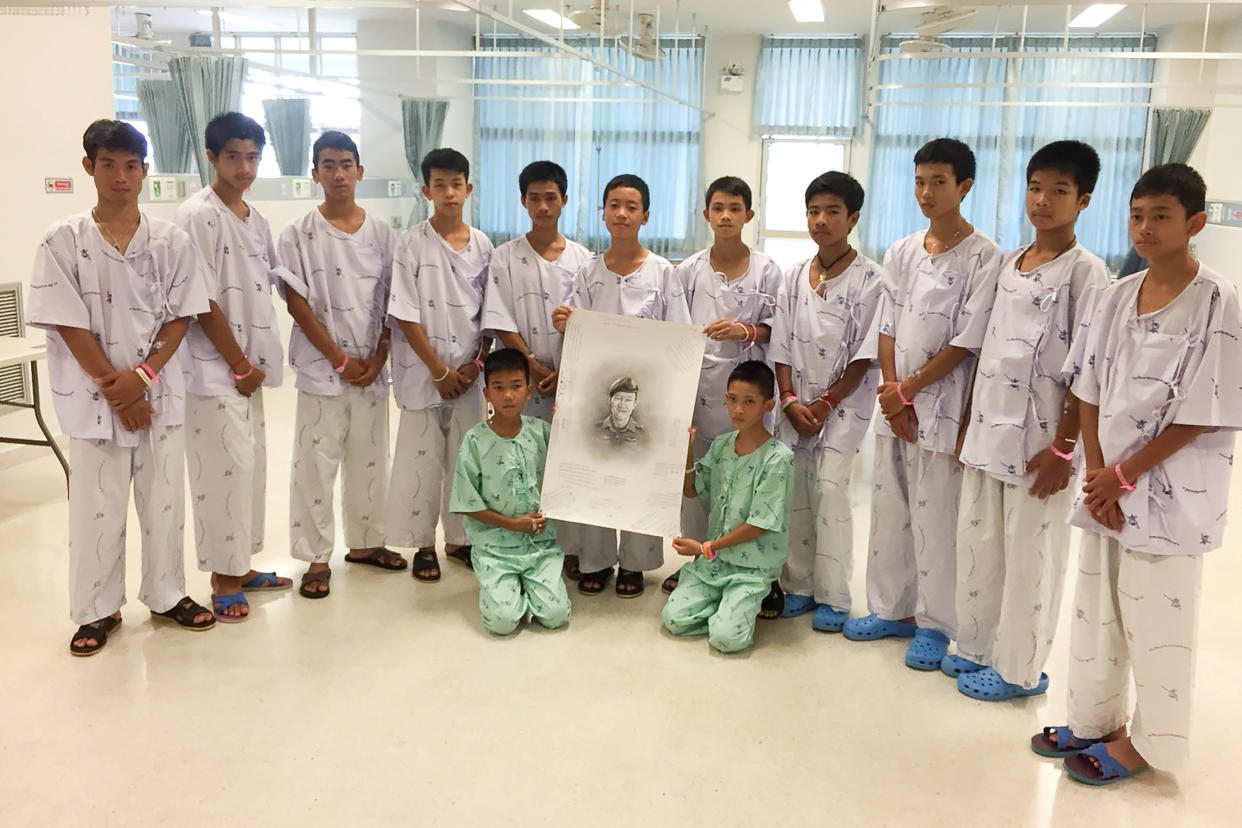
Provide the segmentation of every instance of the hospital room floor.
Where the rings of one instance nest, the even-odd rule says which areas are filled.
[[[153,620],[136,598],[123,608],[124,622],[101,654],[82,660],[67,653],[67,513],[62,472],[50,455],[0,470],[0,653],[0,826],[445,825],[836,825],[1111,825],[1209,826],[1238,824],[1235,783],[1241,730],[1242,632],[1229,607],[1242,581],[1240,483],[1233,486],[1234,523],[1205,568],[1192,762],[1180,778],[1153,771],[1107,789],[1090,789],[1066,778],[1057,761],[1036,758],[1026,742],[1042,725],[1065,723],[1064,681],[1074,560],[1046,695],[1002,705],[969,700],[943,674],[912,671],[902,661],[904,642],[854,643],[810,630],[809,617],[760,623],[754,648],[740,656],[719,656],[702,639],[674,640],[659,628],[660,579],[678,564],[671,555],[637,600],[572,595],[574,616],[567,630],[552,632],[529,626],[509,639],[491,637],[479,624],[472,574],[448,562],[438,585],[343,563],[338,549],[330,598],[311,602],[291,592],[251,594],[252,619],[195,634]],[[303,566],[286,555],[290,437],[294,392],[288,387],[267,394],[270,435],[267,546],[255,564],[296,578]],[[193,568],[192,538],[186,538],[189,594],[206,604],[209,577]],[[140,561],[135,517],[130,518],[128,595],[135,596]],[[864,498],[855,509],[856,550],[865,545],[869,512]],[[863,559],[857,554],[855,614],[863,612]]]

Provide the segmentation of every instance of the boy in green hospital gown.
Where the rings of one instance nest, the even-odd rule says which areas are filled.
[[[716,438],[701,459],[694,463],[692,451],[694,436],[692,428],[684,495],[708,498],[708,541],[677,537],[672,542],[676,552],[696,558],[681,570],[678,586],[671,594],[661,614],[662,624],[674,635],[707,634],[710,646],[725,654],[742,650],[752,643],[756,619],[762,602],[779,573],[787,553],[786,536],[793,456],[791,449],[764,429],[764,416],[773,410],[775,378],[771,369],[760,361],[739,363],[728,378],[725,404],[734,429]]]
[[[472,565],[479,584],[479,606],[482,623],[490,632],[504,636],[515,631],[528,612],[547,628],[559,628],[569,621],[571,606],[562,578],[563,552],[539,508],[539,494],[547,452],[549,423],[522,415],[523,406],[531,395],[528,361],[519,351],[507,348],[490,353],[484,364],[484,394],[492,413],[465,433],[458,453],[449,510],[463,515],[466,533],[472,546]]]

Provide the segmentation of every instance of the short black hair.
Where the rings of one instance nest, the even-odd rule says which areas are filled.
[[[333,130],[329,130],[321,134],[313,144],[313,167],[317,167],[320,151],[324,149],[335,149],[349,151],[354,155],[355,163],[361,165],[360,156],[356,144],[349,136],[342,132]]]
[[[1083,142],[1072,140],[1063,140],[1050,143],[1035,152],[1029,161],[1026,170],[1026,177],[1028,182],[1035,171],[1050,170],[1068,175],[1073,179],[1079,195],[1092,193],[1097,182],[1101,165],[1099,155],[1094,148]]]
[[[567,194],[568,181],[566,172],[560,165],[547,160],[533,162],[525,166],[519,175],[519,185],[521,196],[525,198],[527,189],[532,183],[548,181],[555,183],[563,197]]]
[[[527,359],[519,350],[512,348],[503,348],[491,352],[484,360],[483,374],[485,383],[489,381],[492,375],[503,372],[521,372],[529,385],[530,378],[529,364]]]
[[[865,195],[864,189],[858,181],[846,173],[837,171],[831,171],[822,174],[814,179],[808,186],[805,192],[805,204],[808,208],[813,197],[824,194],[832,194],[841,198],[850,214],[858,213],[863,206]]]
[[[976,173],[976,162],[974,154],[968,145],[958,140],[950,138],[938,138],[925,143],[914,155],[914,165],[934,163],[948,164],[952,167],[955,179],[959,183],[968,179],[973,180]]]
[[[1190,166],[1180,163],[1169,163],[1156,166],[1143,173],[1135,184],[1130,196],[1131,201],[1137,198],[1164,195],[1173,195],[1185,209],[1187,217],[1205,211],[1206,185],[1200,174]]]
[[[721,192],[742,198],[745,208],[750,211],[752,204],[752,193],[748,184],[739,177],[731,176],[723,176],[712,182],[708,187],[705,194],[705,207],[710,207],[712,195],[717,192]]]
[[[726,387],[735,381],[740,381],[748,383],[759,389],[765,401],[775,398],[775,376],[772,369],[764,362],[756,360],[749,360],[738,364],[729,375]]]
[[[215,117],[206,125],[205,138],[206,149],[214,154],[221,152],[230,139],[252,140],[261,152],[266,143],[265,133],[261,125],[252,118],[237,112],[226,112]]]
[[[620,174],[611,179],[604,188],[602,201],[606,203],[609,195],[613,190],[626,187],[635,189],[640,192],[644,213],[650,210],[650,193],[647,183],[639,176],[632,174]]]
[[[451,148],[438,148],[432,150],[425,155],[421,162],[421,171],[424,184],[429,186],[432,169],[439,169],[462,173],[468,182],[470,166],[468,159],[460,152]]]
[[[137,155],[145,162],[147,151],[147,142],[143,134],[130,124],[122,121],[110,119],[100,119],[90,124],[83,136],[83,145],[86,156],[93,164],[99,149],[126,151]]]

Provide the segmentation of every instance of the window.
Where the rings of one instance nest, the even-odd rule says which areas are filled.
[[[842,140],[822,140],[788,137],[770,137],[763,141],[763,162],[759,208],[759,248],[784,269],[815,254],[817,247],[807,234],[804,193],[807,186],[814,177],[827,171],[844,171],[848,170],[849,142]]]
[[[827,135],[848,137],[854,135],[861,121],[863,86],[863,42],[860,37],[764,37],[761,43],[754,110],[755,130],[758,135]]]
[[[651,188],[651,215],[640,239],[657,254],[676,259],[694,252],[698,223],[701,113],[695,108],[658,99],[653,91],[618,80],[616,75],[582,61],[540,57],[507,57],[474,59],[474,77],[479,80],[554,80],[556,85],[478,85],[476,148],[472,170],[477,170],[474,200],[478,226],[498,244],[528,230],[529,220],[519,201],[516,182],[523,166],[538,159],[557,161],[568,172],[570,200],[561,220],[561,232],[598,251],[607,246],[607,234],[601,220],[602,187],[620,172],[640,175]],[[610,42],[601,49],[596,38],[576,39],[573,45],[613,65],[625,67],[643,79],[694,103],[701,101],[703,48],[700,38],[660,39],[664,59],[657,63],[633,58]],[[549,50],[548,45],[520,37],[485,37],[479,48],[512,52]]]
[[[1125,220],[1117,218],[1130,187],[1141,171],[1149,89],[1154,69],[1150,60],[1090,58],[1091,51],[1153,51],[1156,38],[1133,35],[1070,35],[1065,58],[1014,59],[964,56],[930,60],[902,59],[880,61],[876,128],[867,198],[861,221],[863,246],[868,255],[880,257],[891,243],[926,224],[913,198],[912,158],[920,145],[933,138],[948,135],[967,142],[976,154],[977,170],[973,188],[963,202],[963,215],[1004,249],[1014,248],[1033,237],[1022,208],[1026,160],[1042,145],[1058,139],[1077,139],[1093,145],[1101,157],[1101,174],[1091,204],[1078,221],[1077,234],[1082,244],[1117,270],[1129,248]],[[1029,36],[1001,35],[997,37],[943,36],[957,52],[1059,51],[1065,48],[1065,36]],[[881,54],[895,54],[901,37],[888,36],[881,45]],[[1087,79],[1100,84],[1097,88],[1057,86]]]

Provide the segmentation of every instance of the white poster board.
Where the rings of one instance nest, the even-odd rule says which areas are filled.
[[[628,317],[577,309],[570,315],[564,339],[553,422],[541,496],[541,511],[551,518],[666,537],[680,535],[680,519],[688,437],[706,339],[699,326]]]

